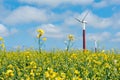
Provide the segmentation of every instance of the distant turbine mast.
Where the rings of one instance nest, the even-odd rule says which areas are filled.
[[[86,27],[87,21],[85,21],[85,19],[87,16],[89,12],[87,12],[85,16],[84,16],[82,20],[77,19],[79,18],[75,18],[78,22],[82,23],[83,33],[83,49],[85,52],[86,48],[86,37],[85,33],[86,33],[85,29]]]
[[[97,51],[97,40],[94,40],[94,43],[95,47],[94,45],[95,49],[95,54]]]

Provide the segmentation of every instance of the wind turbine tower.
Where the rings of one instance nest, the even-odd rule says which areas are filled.
[[[83,49],[85,52],[86,48],[86,29],[85,31],[86,27],[87,21],[85,21],[85,19],[87,16],[89,12],[87,12],[85,16],[84,16],[82,20],[80,20],[77,18],[75,18],[76,20],[82,24],[83,32]]]
[[[95,47],[94,45],[95,49],[95,54],[97,51],[97,40],[94,40],[94,43]]]

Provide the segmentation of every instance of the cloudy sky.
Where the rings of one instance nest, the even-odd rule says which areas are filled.
[[[97,40],[100,48],[110,49],[112,48],[116,48],[120,49],[120,44],[119,46],[120,40],[120,0],[0,0],[0,36],[2,36],[5,40],[5,42],[7,49],[11,49],[15,48],[19,46],[24,47],[33,47],[37,48],[36,31],[36,29],[40,28],[45,30],[45,32],[44,37],[48,38],[45,44],[44,49],[49,49],[58,48],[65,49],[65,46],[64,41],[68,38],[66,38],[68,34],[72,34],[75,35],[75,40],[73,48],[83,49],[82,48],[82,25],[78,22],[74,18],[82,19],[87,12],[89,11],[89,12],[85,20],[87,21],[86,30],[87,48],[90,49],[94,47],[94,40]]]

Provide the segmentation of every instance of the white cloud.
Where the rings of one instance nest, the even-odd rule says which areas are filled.
[[[98,2],[97,2],[94,0],[19,0],[19,2],[23,3],[32,4],[40,6],[45,6],[56,7],[60,5],[66,5],[64,4],[68,5],[66,4],[75,5],[85,5],[83,6],[87,5],[90,5],[96,8],[101,8],[106,7],[112,5],[119,5],[120,4],[120,0],[102,0]]]
[[[94,2],[93,5],[92,3],[93,7],[97,8],[101,8],[113,5],[119,5],[120,4],[120,0],[102,0],[98,2]]]
[[[88,25],[91,26],[98,28],[105,28],[111,26],[112,22],[111,22],[110,18],[102,18],[90,12],[86,18],[87,22],[88,20]]]
[[[94,0],[69,0],[67,1],[71,4],[76,4],[74,5],[78,4],[83,5],[88,5],[92,4]]]
[[[22,24],[36,22],[41,23],[45,23],[50,22],[48,23],[53,22],[62,21],[66,18],[72,14],[74,14],[72,12],[68,11],[65,12],[60,14],[59,13],[55,13],[47,9],[39,9],[35,7],[27,6],[23,6],[21,7],[20,7],[11,12],[8,16],[7,15],[5,19],[3,19],[3,21],[4,23],[10,25]]]
[[[120,42],[120,38],[115,38],[110,41],[114,42]]]
[[[101,41],[108,40],[110,38],[111,34],[108,32],[104,32],[100,33],[88,33],[86,36],[87,40],[96,40]]]
[[[8,36],[9,35],[9,31],[8,30],[4,25],[0,24],[0,36]]]
[[[19,31],[17,29],[13,29],[9,30],[2,24],[0,24],[0,36],[6,37],[7,36],[17,33]]]
[[[117,32],[111,40],[113,42],[120,42],[120,32]]]
[[[120,4],[120,0],[106,0],[107,3],[108,1],[111,5],[115,4],[119,5]]]
[[[115,36],[116,37],[120,37],[120,32],[117,32]]]
[[[107,6],[107,4],[105,0],[102,1],[97,3],[93,3],[93,7],[98,8],[102,8]]]
[[[30,34],[32,30],[33,33],[32,34],[33,36],[37,35],[36,30],[39,29],[43,29],[45,32],[44,36],[46,37],[53,38],[61,39],[64,38],[64,37],[66,34],[63,29],[62,29],[59,27],[52,24],[43,24],[39,26],[35,29],[30,30],[29,32]],[[33,32],[33,30],[34,30],[34,31]]]
[[[64,20],[64,25],[67,26],[73,26],[77,25],[77,20],[76,22],[74,17],[69,17],[65,19]]]
[[[36,22],[44,24],[48,23],[57,22],[62,22],[60,23],[64,25],[61,26],[76,26],[81,25],[73,18],[77,17],[76,18],[82,19],[82,18],[86,13],[87,11],[82,12],[81,14],[70,11],[66,11],[62,13],[55,13],[49,10],[45,10],[41,9],[43,10],[34,7],[26,6],[22,6],[24,7],[20,7],[15,10],[4,19],[3,20],[4,23],[9,24],[20,24],[29,23]],[[98,16],[90,11],[89,10],[89,14],[87,16],[85,20],[86,20],[88,24],[86,25],[88,26],[96,28],[105,28],[110,27],[114,26],[112,27],[116,27],[118,26],[119,28],[120,23],[120,19],[119,15],[120,17],[119,13],[113,14],[113,16],[107,18],[103,18]]]
[[[94,0],[18,0],[23,3],[33,4],[41,6],[45,6],[45,5],[49,6],[54,7],[58,6],[62,4],[74,4],[72,5],[78,4],[83,5],[87,5],[91,4]]]
[[[13,11],[7,16],[5,17],[7,18],[3,19],[3,22],[6,24],[18,24],[31,23],[33,22],[44,23],[42,24],[46,23],[50,23],[60,21],[63,25],[64,26],[77,26],[81,24],[77,23],[74,18],[76,17],[77,18],[82,19],[82,18],[86,13],[87,11],[82,12],[81,14],[70,11],[66,11],[62,13],[55,13],[49,10],[38,9],[38,8],[27,6],[22,6],[24,7],[20,7]],[[112,27],[116,27],[118,26],[119,28],[120,22],[120,16],[119,18],[120,14],[119,13],[113,14],[113,16],[107,18],[99,17],[99,16],[95,14],[90,11],[89,12],[89,13],[85,20],[89,23],[86,25],[91,27],[98,28],[105,28],[110,27],[114,26]],[[36,0],[37,3],[38,0]],[[76,1],[77,3],[77,0]]]
[[[47,21],[47,16],[45,10],[38,9],[33,7],[25,6],[24,7],[20,7],[12,12],[12,13],[5,18],[4,23],[11,24],[25,23],[32,22],[42,22]]]
[[[112,26],[116,28],[120,28],[120,12],[113,14],[113,16],[111,18]]]

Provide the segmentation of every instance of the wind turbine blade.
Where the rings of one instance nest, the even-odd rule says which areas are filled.
[[[87,16],[89,12],[90,11],[88,11],[83,18],[82,21],[83,22]]]
[[[78,22],[82,22],[82,21],[76,18],[75,18]]]

